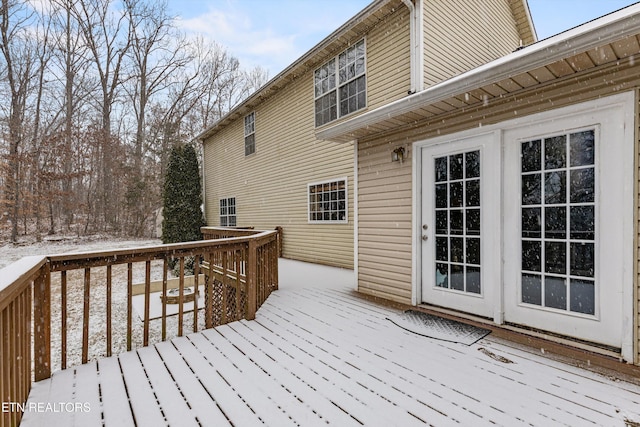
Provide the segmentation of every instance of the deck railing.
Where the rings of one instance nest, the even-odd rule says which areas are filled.
[[[81,341],[79,363],[85,363],[92,358],[106,356],[135,347],[149,345],[173,335],[183,336],[186,322],[195,333],[201,326],[208,328],[240,319],[254,319],[256,311],[278,285],[279,232],[203,227],[202,232],[205,240],[201,241],[146,247],[25,258],[0,271],[0,405],[0,427],[18,425],[22,415],[19,407],[27,400],[32,381],[50,378],[52,369],[52,356],[56,356],[57,365],[63,370],[74,363],[68,359],[71,345]],[[166,297],[171,280],[177,281],[178,313],[172,324],[177,328],[169,335],[167,303],[152,300],[152,270],[157,275],[161,274],[161,291]],[[133,295],[134,279],[136,275],[144,276],[141,309],[136,310],[142,322],[142,331],[134,320]],[[186,314],[183,306],[187,293],[186,282],[193,282],[193,313]],[[200,314],[197,295],[198,288],[204,288],[204,312]],[[118,331],[126,331],[126,342],[115,343],[114,325]],[[161,305],[161,313],[155,321],[151,315],[151,304]],[[187,277],[186,266],[193,259],[193,277]],[[175,263],[176,279],[170,279],[170,265]],[[52,338],[52,322],[58,322],[57,332]],[[125,294],[124,302],[115,298],[114,293]],[[70,303],[71,296],[75,293],[77,297]],[[77,339],[70,340],[69,335],[75,335]],[[126,328],[123,320],[126,309]]]

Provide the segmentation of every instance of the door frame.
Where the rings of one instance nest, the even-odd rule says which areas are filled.
[[[623,246],[624,283],[622,287],[622,329],[621,356],[628,361],[634,361],[634,344],[635,330],[638,326],[635,321],[634,302],[636,282],[634,278],[637,273],[634,260],[636,252],[634,248],[637,217],[635,211],[637,194],[635,190],[638,186],[635,158],[636,150],[636,95],[635,90],[551,110],[544,111],[498,123],[414,142],[412,148],[412,304],[421,305],[422,259],[422,176],[423,172],[422,157],[423,148],[486,134],[494,134],[498,142],[500,157],[498,170],[500,186],[500,215],[503,215],[505,199],[503,195],[504,187],[504,132],[533,124],[560,116],[566,117],[597,113],[599,110],[618,109],[620,117],[624,124],[623,139],[627,155],[623,158],[624,182],[624,197],[620,207],[628,214],[622,215],[623,226],[625,231]],[[502,265],[504,250],[504,222],[500,221],[500,253],[495,255],[500,259],[501,267],[496,271],[499,288],[494,295],[495,307],[493,320],[497,324],[504,324],[504,269]]]

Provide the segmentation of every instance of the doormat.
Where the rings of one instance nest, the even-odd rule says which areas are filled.
[[[387,317],[391,322],[408,331],[427,337],[445,341],[464,344],[469,346],[475,343],[490,333],[491,331],[486,329],[433,315],[414,310],[408,310],[403,313],[393,318]]]

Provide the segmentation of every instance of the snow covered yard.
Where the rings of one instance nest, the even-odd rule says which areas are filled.
[[[412,425],[499,425],[636,426],[640,419],[640,386],[557,362],[490,335],[470,346],[431,339],[405,331],[386,319],[400,312],[357,297],[350,290],[354,276],[348,271],[280,260],[281,285],[258,311],[254,321],[240,321],[55,373],[51,379],[34,384],[23,421],[25,426],[50,425],[107,426],[152,425],[191,426],[228,425],[242,426],[327,425],[407,426]],[[36,411],[39,403],[74,403],[78,411]]]

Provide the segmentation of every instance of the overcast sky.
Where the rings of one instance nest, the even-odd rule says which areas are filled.
[[[217,42],[228,49],[231,54],[237,57],[244,68],[251,68],[258,65],[269,70],[269,77],[273,77],[369,4],[372,0],[168,0],[172,13],[179,16],[184,29],[195,34],[200,34]],[[636,2],[631,0],[529,0],[530,9],[539,39],[543,39]]]

